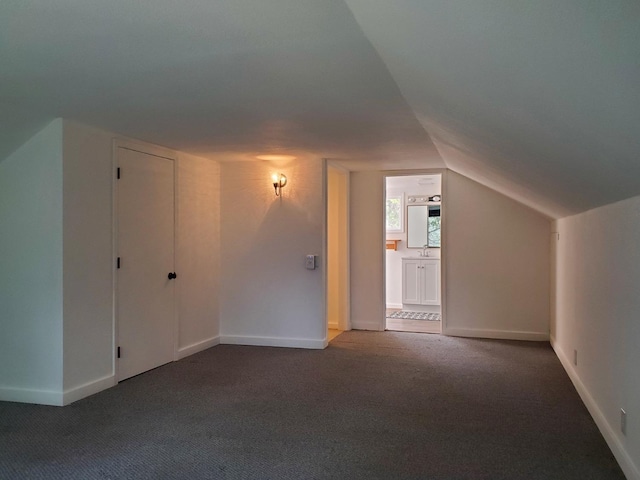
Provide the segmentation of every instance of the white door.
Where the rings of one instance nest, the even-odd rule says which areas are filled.
[[[420,298],[421,272],[422,272],[420,260],[403,259],[402,263],[402,274],[403,276],[402,280],[403,284],[402,288],[403,296],[402,300],[403,304],[420,304]]]
[[[176,280],[169,279],[169,273],[174,273],[174,160],[122,148],[118,148],[119,178],[117,182],[117,247],[119,262],[117,273],[117,311],[119,358],[118,379],[122,380],[172,361],[174,345],[174,284]]]

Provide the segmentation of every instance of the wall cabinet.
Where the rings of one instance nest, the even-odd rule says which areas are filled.
[[[402,263],[402,300],[403,304],[432,305],[440,305],[440,260],[435,258],[403,258]]]

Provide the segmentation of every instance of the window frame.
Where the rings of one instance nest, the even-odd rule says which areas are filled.
[[[404,233],[405,231],[404,198],[404,194],[387,194],[385,201],[385,223],[386,233]],[[399,199],[399,208],[398,212],[400,225],[398,229],[388,227],[388,201],[392,199]]]

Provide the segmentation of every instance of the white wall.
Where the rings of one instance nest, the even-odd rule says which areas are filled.
[[[550,220],[541,214],[473,181],[447,170],[443,178],[443,246],[441,250],[443,275],[443,306],[445,333],[452,335],[542,340],[549,339],[549,254]],[[384,296],[383,233],[383,194],[384,175],[398,172],[369,172],[351,172],[351,295],[352,327],[356,329],[381,329],[384,316],[385,302]]]
[[[179,273],[177,296],[179,304],[179,356],[182,357],[219,342],[220,240],[220,170],[218,162],[179,153],[178,190],[178,219],[176,268]]]
[[[322,254],[325,213],[323,191],[323,162],[319,160],[295,160],[287,163],[265,162],[221,163],[221,268],[222,276],[220,301],[221,323],[221,343],[231,343],[318,348],[326,346],[325,282],[323,269],[305,270],[305,254]],[[281,197],[275,197],[270,175],[278,172],[285,174],[289,179]],[[318,262],[321,266],[324,260],[319,256]]]
[[[113,140],[117,139],[144,150],[158,148],[107,132],[65,120],[64,127],[64,375],[65,404],[113,385],[115,381],[114,372],[113,260],[112,234],[113,172]],[[175,358],[180,358],[217,343],[218,329],[217,309],[219,240],[218,229],[218,203],[219,173],[217,163],[178,152],[166,152],[178,159],[177,184],[178,220],[176,240],[176,266],[180,268],[176,300],[178,305],[178,350]]]
[[[88,393],[113,385],[113,318],[112,271],[113,267],[112,246],[112,148],[113,134],[65,120],[64,125],[64,277],[64,389],[68,402],[84,395],[83,385],[90,384]]]
[[[374,330],[382,330],[385,314],[383,253],[385,248],[384,235],[385,220],[384,215],[384,174],[379,171],[350,172],[350,174],[350,254],[351,276],[350,286],[351,290],[351,323],[353,329]]]
[[[640,281],[640,196],[560,220],[555,227],[559,233],[555,257],[556,303],[553,318],[552,343],[582,397],[629,479],[640,479],[640,376],[637,369],[640,364],[640,296],[637,289]],[[620,428],[620,408],[627,410],[627,435],[622,435]],[[574,349],[578,351],[578,365],[573,364]]]
[[[112,158],[114,134],[59,119],[40,132],[0,165],[1,268],[7,273],[0,281],[0,299],[3,311],[3,333],[0,337],[0,398],[39,403],[65,404],[114,385],[114,344],[112,222],[113,182]],[[173,152],[178,161],[178,219],[176,258],[180,271],[178,297],[178,350],[175,355],[180,358],[217,343],[219,330],[218,314],[219,250],[219,170],[218,163]]]
[[[0,400],[24,401],[37,403],[60,404],[62,400],[63,366],[62,340],[63,242],[62,216],[63,208],[62,119],[56,119],[33,137],[0,164],[0,309]]]
[[[443,203],[443,238],[444,274],[443,289],[446,293],[444,323],[444,333],[451,335],[538,340],[549,339],[550,243],[551,222],[549,218],[503,195],[451,171],[447,171],[444,180]]]

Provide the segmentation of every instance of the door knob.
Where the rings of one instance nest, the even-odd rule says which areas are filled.
[[[168,274],[168,278],[169,280],[177,278],[177,274],[175,272],[171,272]]]

